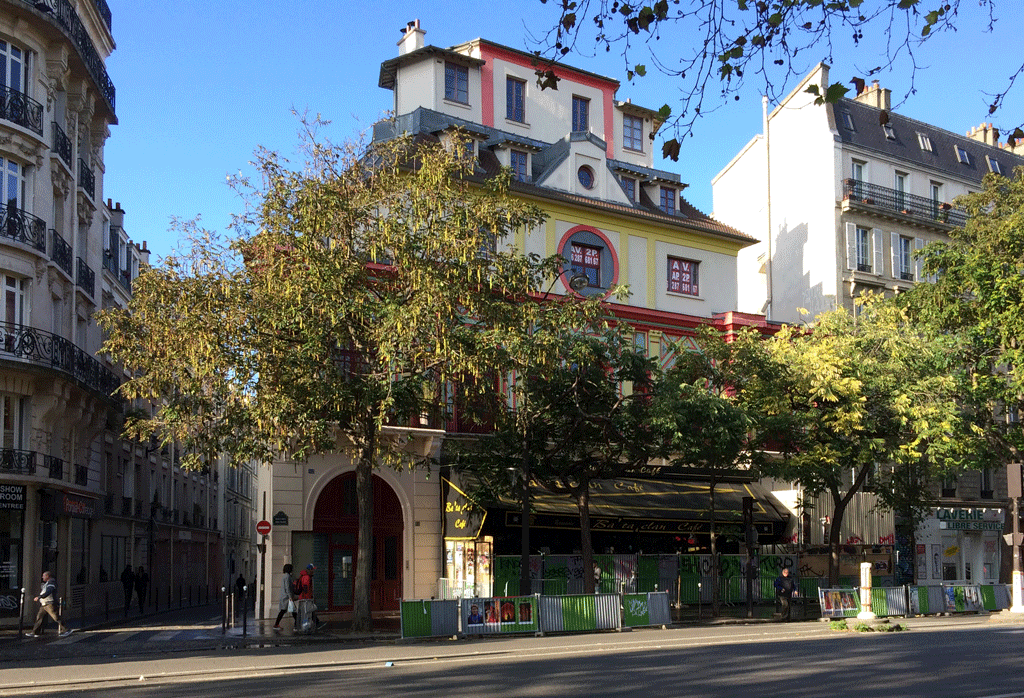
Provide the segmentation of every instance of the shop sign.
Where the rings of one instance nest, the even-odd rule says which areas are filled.
[[[997,509],[959,508],[938,508],[936,511],[936,518],[941,521],[963,521],[1002,520],[1002,511]]]
[[[479,535],[486,517],[486,509],[478,505],[463,492],[446,478],[442,478],[443,483],[448,486],[448,492],[445,504],[445,540],[469,540],[476,539]]]
[[[25,499],[26,487],[23,485],[0,485],[0,510],[25,510]]]
[[[1003,522],[981,521],[940,521],[940,529],[949,530],[978,531],[984,531],[988,530],[995,531],[1003,531]]]
[[[64,515],[79,518],[95,518],[97,515],[95,500],[80,497],[66,493],[61,493],[60,506],[60,512]]]

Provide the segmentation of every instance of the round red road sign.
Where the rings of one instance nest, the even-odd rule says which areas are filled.
[[[264,535],[268,535],[271,531],[271,523],[266,520],[260,520],[256,526],[256,530],[259,534]]]

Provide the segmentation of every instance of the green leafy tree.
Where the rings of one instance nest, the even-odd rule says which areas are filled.
[[[222,453],[234,460],[270,461],[279,456],[302,460],[315,453],[346,453],[355,461],[359,535],[354,602],[354,628],[369,629],[372,546],[372,470],[380,464],[404,467],[416,461],[383,427],[436,408],[439,389],[454,382],[470,387],[496,371],[478,341],[485,329],[509,335],[524,324],[520,309],[559,270],[560,260],[525,256],[503,245],[515,231],[539,225],[544,217],[536,207],[507,195],[508,177],[475,181],[458,151],[402,138],[367,149],[355,144],[340,147],[318,139],[313,123],[303,138],[304,162],[297,168],[270,151],[257,153],[261,185],[249,189],[250,208],[228,240],[187,225],[191,246],[138,277],[129,308],[102,313],[101,322],[108,336],[104,349],[134,373],[121,389],[123,397],[153,400],[158,407],[151,417],[126,424],[129,435],[151,435],[183,445],[188,466]]]
[[[739,354],[747,345],[732,345],[712,328],[705,326],[698,330],[698,352],[690,351],[678,346],[675,362],[654,387],[650,423],[658,447],[657,454],[666,459],[672,468],[695,471],[709,481],[710,548],[712,559],[712,614],[718,616],[720,609],[718,533],[715,490],[723,478],[749,466],[751,421],[732,396],[734,386],[740,378],[733,371],[742,363]]]
[[[830,494],[832,499],[829,577],[831,585],[837,583],[841,524],[850,501],[877,472],[878,467],[925,468],[930,477],[959,464],[955,435],[961,428],[955,381],[951,375],[952,338],[925,335],[910,322],[906,313],[892,304],[870,296],[860,299],[856,315],[842,309],[821,314],[810,328],[787,326],[762,344],[765,355],[736,394],[755,422],[761,451],[778,450],[779,458],[764,458],[759,467],[764,474],[800,484],[806,495]],[[887,486],[902,487],[903,477],[887,478]],[[881,498],[878,506],[892,506],[894,499]],[[904,487],[900,496],[910,496],[913,490]]]
[[[556,23],[541,35],[537,55],[544,60],[537,71],[541,88],[557,88],[558,77],[551,64],[573,51],[589,55],[592,46],[604,51],[620,52],[628,81],[656,70],[679,80],[681,98],[678,110],[666,105],[661,110],[680,138],[690,134],[697,119],[718,109],[730,98],[737,99],[744,82],[754,78],[773,102],[785,95],[793,78],[800,78],[808,55],[830,63],[834,51],[841,47],[858,48],[866,37],[885,37],[881,51],[864,59],[879,63],[854,83],[890,67],[905,66],[912,79],[919,67],[914,56],[921,43],[957,29],[959,12],[987,12],[993,24],[997,7],[996,0],[965,1],[947,0],[930,4],[923,0],[687,0],[626,3],[619,0],[561,1]],[[1014,71],[1011,65],[1003,89],[992,94],[988,114],[995,113],[1024,71],[1024,64]],[[821,100],[835,102],[849,90],[839,83],[823,88]],[[678,159],[680,148],[678,137],[663,142],[663,156]],[[1019,126],[1013,137],[1024,138]]]

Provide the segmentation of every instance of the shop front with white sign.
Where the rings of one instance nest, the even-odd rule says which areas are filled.
[[[1000,561],[1000,542],[1004,526],[1004,510],[997,507],[937,507],[919,526],[916,538],[916,575],[918,584],[931,585],[956,583],[967,584],[988,584],[998,582]]]

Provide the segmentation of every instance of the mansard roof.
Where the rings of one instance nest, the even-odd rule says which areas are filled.
[[[569,156],[572,134],[554,143],[546,143],[481,125],[421,107],[409,113],[373,125],[373,141],[386,141],[404,134],[412,135],[422,141],[438,142],[440,133],[455,127],[462,128],[481,141],[476,168],[477,175],[484,177],[495,176],[502,166],[491,148],[500,144],[522,142],[534,151],[531,181],[512,181],[512,191],[544,199],[583,205],[611,213],[634,216],[682,229],[693,230],[746,245],[756,242],[754,238],[715,220],[693,206],[680,195],[676,215],[667,214],[639,187],[637,202],[631,205],[582,195],[549,187],[539,183]],[[624,170],[640,176],[641,181],[660,181],[673,184],[682,190],[685,186],[677,174],[609,159],[605,162],[611,172]],[[594,135],[590,140],[603,151],[605,143]]]
[[[980,187],[983,176],[990,171],[986,156],[999,163],[1002,174],[1009,175],[1015,167],[1024,166],[1024,158],[996,145],[990,145],[965,135],[959,135],[899,114],[890,110],[883,110],[845,97],[830,107],[834,112],[834,121],[841,141],[845,144],[859,147],[885,155],[919,168],[952,177],[973,181]],[[969,153],[969,163],[961,162],[956,153],[956,146]],[[927,138],[932,146],[931,152],[921,147],[919,133]],[[854,127],[851,131],[844,123],[843,112],[850,114]],[[888,136],[881,122],[886,116],[892,137]]]

